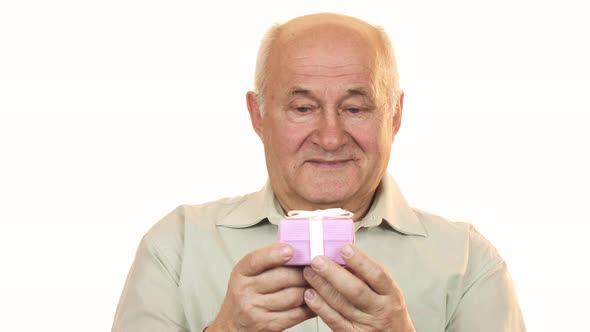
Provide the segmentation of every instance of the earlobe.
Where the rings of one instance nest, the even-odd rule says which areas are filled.
[[[399,130],[401,125],[402,114],[403,108],[404,93],[403,90],[400,94],[399,99],[397,100],[395,112],[393,119],[393,135],[395,138],[395,136]]]
[[[260,112],[260,108],[258,102],[257,94],[252,91],[248,91],[246,96],[247,106],[251,121],[252,126],[258,136],[262,139],[262,116]]]

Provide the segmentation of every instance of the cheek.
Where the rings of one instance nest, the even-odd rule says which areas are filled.
[[[391,136],[381,128],[370,127],[372,128],[356,128],[352,131],[350,133],[354,140],[369,159],[375,159],[383,157],[387,152],[391,145]]]
[[[282,163],[287,159],[292,159],[304,143],[309,135],[309,127],[289,123],[286,121],[282,121],[279,119],[269,119],[265,125],[268,130],[265,133],[265,142],[271,149],[275,155],[280,156]]]
[[[379,145],[379,141],[375,136],[365,132],[358,134],[354,136],[356,142],[363,151],[367,154],[371,155],[375,154],[375,152],[379,150],[378,145]]]

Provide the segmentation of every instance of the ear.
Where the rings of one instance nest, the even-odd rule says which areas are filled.
[[[396,104],[396,108],[395,113],[393,119],[393,137],[396,137],[395,136],[399,130],[401,125],[402,113],[403,107],[404,93],[403,90],[400,94],[399,99]]]
[[[252,91],[248,91],[246,96],[247,106],[251,121],[252,126],[258,136],[262,139],[262,116],[260,112],[260,108],[258,103],[257,94]]]

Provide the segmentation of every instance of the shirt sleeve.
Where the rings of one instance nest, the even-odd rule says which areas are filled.
[[[487,332],[525,332],[526,330],[524,322],[513,284],[505,262],[500,257],[492,246],[480,234],[473,230],[471,243],[470,264],[473,269],[464,286],[462,295],[445,331],[450,332],[468,332],[472,331]]]
[[[152,331],[179,332],[184,332],[188,330],[178,287],[178,275],[166,254],[166,250],[160,250],[147,235],[141,241],[134,261],[129,273],[116,311],[112,332],[124,332],[137,331],[148,332]]]

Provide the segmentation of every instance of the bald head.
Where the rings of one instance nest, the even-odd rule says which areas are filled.
[[[368,60],[367,64],[374,67],[376,95],[382,95],[391,109],[395,108],[395,101],[400,92],[396,63],[392,48],[386,33],[379,27],[374,26],[354,17],[329,13],[321,13],[297,17],[283,24],[277,24],[270,28],[262,40],[257,59],[255,78],[255,90],[259,97],[259,101],[262,111],[265,101],[267,87],[272,84],[272,77],[278,72],[282,70],[287,62],[298,61],[303,65],[305,64],[306,50],[318,57],[317,48],[321,49],[320,56],[324,54],[327,58],[339,54],[343,48],[354,49],[364,53]],[[289,57],[297,51],[298,59]],[[342,64],[347,65],[347,59],[342,59]]]
[[[363,21],[353,17],[329,13],[322,13],[298,17],[291,20],[280,26],[278,37],[287,40],[299,36],[307,34],[311,35],[328,30],[339,30],[354,34],[368,38],[374,39],[376,32],[376,28]]]

